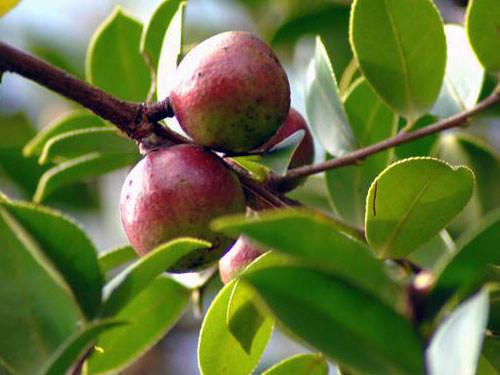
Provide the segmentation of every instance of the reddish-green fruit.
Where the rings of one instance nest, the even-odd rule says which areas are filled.
[[[244,212],[245,206],[243,192],[238,179],[216,155],[197,146],[189,145],[179,145],[151,152],[133,168],[127,177],[121,192],[120,208],[122,223],[130,243],[139,255],[143,255],[157,246],[174,238],[186,236],[203,239],[212,243],[212,248],[196,251],[182,259],[168,271],[174,272],[184,272],[199,269],[209,265],[220,258],[233,241],[229,238],[210,230],[209,225],[214,218],[224,215]]]
[[[286,74],[274,53],[268,45],[250,33],[233,31],[219,34],[204,41],[190,51],[179,65],[170,97],[170,102],[181,127],[197,143],[220,151],[231,152],[243,152],[251,150],[265,143],[277,130],[287,116],[290,105],[290,89]]]
[[[282,141],[294,133],[300,130],[306,131],[301,141],[292,158],[290,163],[289,168],[296,168],[307,165],[312,164],[314,160],[314,154],[315,154],[313,137],[305,120],[298,111],[291,108],[289,113],[285,121],[274,136],[261,148],[265,149],[269,149]],[[280,187],[280,190],[285,191],[289,191],[298,186],[303,180],[296,180]]]
[[[219,260],[219,271],[221,279],[224,283],[228,283],[230,281],[244,268],[255,259],[262,254],[262,251],[257,248],[248,238],[241,236],[228,252]]]

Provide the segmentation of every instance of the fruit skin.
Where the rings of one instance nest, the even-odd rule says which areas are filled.
[[[131,171],[127,177],[121,191],[120,206],[121,220],[130,243],[139,255],[144,255],[157,246],[174,238],[189,236],[206,240],[212,243],[212,248],[196,251],[182,259],[167,271],[174,272],[183,272],[196,270],[207,266],[220,258],[234,240],[210,230],[209,225],[212,220],[223,215],[245,212],[245,203],[242,189],[237,177],[216,155],[198,146],[184,144],[153,151],[146,155]]]
[[[292,107],[284,123],[278,130],[274,136],[265,143],[262,149],[267,150],[271,148],[296,132],[303,129],[305,132],[304,136],[298,147],[292,157],[289,167],[290,169],[312,164],[314,160],[315,151],[313,138],[306,121],[301,114],[294,109]],[[281,191],[286,192],[295,188],[302,183],[305,179],[300,179],[288,183],[279,187]]]
[[[178,121],[183,129],[196,143],[222,152],[244,152],[249,151],[265,143],[277,130],[287,116],[290,106],[290,89],[288,79],[284,70],[270,47],[251,33],[237,31],[232,31],[215,35],[199,44],[188,53],[179,65],[170,96],[170,102]]]
[[[229,282],[243,269],[256,258],[264,253],[258,248],[245,236],[240,236],[236,243],[232,247],[219,261],[219,271],[221,279],[225,285]]]

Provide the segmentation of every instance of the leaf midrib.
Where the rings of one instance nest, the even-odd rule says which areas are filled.
[[[408,112],[412,112],[411,98],[412,96],[411,92],[411,88],[409,78],[409,71],[407,63],[405,57],[401,40],[398,29],[395,23],[394,19],[387,3],[387,0],[383,0],[384,6],[389,22],[395,40],[399,58],[400,58],[400,62],[403,73],[404,82],[405,90],[405,107]]]
[[[421,189],[415,197],[401,219],[396,225],[395,229],[381,248],[381,255],[385,257],[387,255],[386,250],[391,247],[395,239],[400,232],[403,226],[412,212],[414,207],[418,204],[423,196],[427,191],[436,178],[441,172],[437,171],[429,176],[428,180]]]

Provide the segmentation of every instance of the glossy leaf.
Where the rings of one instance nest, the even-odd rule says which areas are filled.
[[[27,199],[31,198],[37,186],[38,181],[41,176],[52,165],[40,166],[35,157],[25,157],[22,152],[23,148],[33,137],[36,133],[27,117],[21,113],[14,113],[6,116],[0,116],[0,177],[2,180],[3,188],[7,191],[11,186],[18,189],[13,193],[21,198]],[[82,183],[78,183],[60,190],[57,195],[50,198],[51,203],[62,203],[67,207],[72,207],[82,209],[92,209],[96,207],[98,203],[98,198],[90,186]]]
[[[437,9],[431,0],[355,0],[352,10],[350,30],[351,44],[360,67],[365,77],[384,101],[404,117],[415,120],[429,110],[438,96],[443,80],[446,61],[446,42],[442,22]]]
[[[258,309],[254,301],[255,297],[255,293],[246,285],[236,282],[233,289],[228,306],[226,322],[229,330],[236,339],[247,354],[251,353],[252,344],[258,333],[260,328],[265,321],[265,317]]]
[[[484,75],[484,71],[473,52],[468,42],[465,30],[461,26],[455,25],[446,25],[445,30],[447,45],[447,61],[445,75],[442,87],[437,101],[431,111],[432,114],[442,117],[449,117],[463,111],[471,109],[476,103],[479,97],[481,91]]]
[[[366,234],[368,242],[381,257],[388,257],[397,258],[404,257],[439,233],[465,206],[472,195],[474,184],[474,175],[470,169],[463,166],[453,167],[446,163],[437,159],[427,158],[409,158],[391,165],[376,178],[369,190],[366,205]]]
[[[324,357],[320,354],[299,354],[286,359],[276,364],[262,373],[262,375],[328,375],[328,364]]]
[[[414,251],[408,255],[408,259],[418,266],[422,268],[433,270],[434,272],[438,273],[454,255],[456,252],[456,247],[453,240],[446,230],[442,230],[439,234],[435,236],[430,240],[419,247]]]
[[[143,290],[159,275],[183,257],[196,250],[211,247],[210,243],[200,240],[188,238],[180,238],[166,243],[156,248],[138,260],[115,277],[105,286],[104,291],[105,300],[102,310],[102,316],[109,317],[120,312],[131,300]]]
[[[500,339],[497,335],[496,337],[486,337],[483,344],[483,348],[482,355],[497,372],[497,374],[500,373]]]
[[[489,288],[490,292],[490,313],[488,325],[488,329],[489,329],[496,334],[500,333],[500,266],[491,266],[491,264],[488,268],[489,273],[491,273],[491,276],[487,277],[487,282],[491,287]]]
[[[151,86],[150,72],[142,55],[139,50],[142,31],[142,24],[124,11],[121,7],[116,7],[112,14],[104,21],[94,34],[88,47],[86,65],[86,74],[87,80],[105,91],[118,97],[123,100],[136,101],[144,101]]]
[[[488,295],[487,291],[482,291],[459,306],[438,328],[434,334],[426,351],[426,356],[427,368],[430,375],[453,375],[457,374],[470,375],[475,375],[488,318]]]
[[[482,355],[481,355],[479,359],[477,368],[476,375],[498,375],[499,373],[487,359]]]
[[[97,261],[97,252],[93,244],[83,230],[71,220],[55,210],[22,202],[9,201],[0,204],[23,225],[37,243],[41,251],[51,262],[67,283],[87,318],[92,319],[99,310],[101,301],[101,290],[103,279]]]
[[[117,130],[109,128],[90,128],[71,131],[51,138],[45,145],[39,159],[39,163],[43,164],[49,161],[58,161],[72,159],[94,152],[104,154],[119,153],[123,154],[128,153],[135,155],[139,159],[139,154],[136,144],[129,139],[121,136]]]
[[[248,156],[235,157],[232,160],[249,172],[256,181],[260,182],[265,182],[266,179],[269,173],[268,169],[260,163],[261,157],[258,155],[252,155]]]
[[[366,245],[345,233],[344,228],[332,219],[322,215],[304,210],[273,210],[273,212],[263,213],[256,217],[233,216],[216,220],[213,224],[214,228],[232,235],[244,234],[266,247],[313,262],[371,294],[376,296],[390,305],[401,306],[402,302],[400,290],[386,274],[382,263],[374,257]]]
[[[422,349],[420,341],[409,322],[384,304],[348,283],[332,275],[302,267],[273,267],[242,274],[242,280],[251,284],[266,303],[276,317],[293,334],[324,353],[339,363],[360,372],[385,374],[392,373],[423,374]]]
[[[139,157],[135,154],[120,154],[116,153],[110,154],[103,154],[94,152],[58,165],[50,169],[42,175],[33,198],[35,202],[39,203],[45,200],[55,191],[61,187],[66,186],[72,183],[91,177],[98,176],[111,171],[134,163]]]
[[[159,59],[156,85],[158,98],[166,98],[170,93],[173,82],[182,51],[182,44],[183,22],[185,5],[186,5],[185,1],[181,1],[178,5],[175,13],[172,17],[166,30],[161,47]]]
[[[325,174],[330,198],[335,209],[344,220],[356,226],[363,226],[366,195],[373,180],[388,164],[392,151],[384,151],[371,156],[358,165],[335,169],[326,172]],[[349,120],[359,147],[365,147],[395,135],[397,127],[397,117],[378,97],[365,80],[354,85],[348,94],[344,104]]]
[[[142,35],[140,49],[149,61],[155,71],[157,70],[160,56],[161,48],[168,26],[175,15],[179,7],[181,0],[163,0],[154,11]]]
[[[46,126],[33,137],[25,146],[22,153],[26,156],[40,155],[46,143],[52,138],[71,131],[90,128],[101,128],[106,126],[104,121],[101,118],[86,111],[80,110],[76,111],[73,111],[58,118]]]
[[[479,60],[486,69],[491,72],[500,72],[500,43],[498,32],[498,21],[500,18],[500,9],[496,0],[471,0],[468,6],[466,16],[466,27],[469,40],[475,53]]]
[[[97,348],[87,362],[87,374],[115,373],[125,368],[140,357],[164,336],[174,325],[181,316],[189,301],[190,291],[166,276],[159,276],[126,305],[119,313],[115,315],[114,319],[127,322],[128,324],[100,335],[96,344]]]
[[[337,157],[355,149],[355,141],[342,103],[340,99],[337,83],[328,55],[323,44],[318,37],[316,43],[315,54],[309,65],[307,71],[305,95],[306,97],[306,107],[307,117],[312,130],[323,147],[332,155]]]
[[[66,339],[73,334],[76,328],[76,323],[81,317],[78,310],[60,277],[57,273],[43,257],[42,252],[35,241],[16,219],[6,211],[5,207],[0,207],[0,301],[0,330],[2,339],[0,341],[0,362],[13,373],[30,374],[36,373],[49,358]]]
[[[467,292],[480,278],[484,274],[488,264],[500,265],[500,254],[498,251],[498,245],[500,242],[500,213],[498,212],[490,216],[483,224],[480,228],[469,233],[461,241],[458,246],[460,251],[450,260],[437,280],[433,289],[432,296],[433,304],[437,308],[443,304],[449,297],[458,292]]]
[[[249,352],[245,351],[237,340],[230,332],[227,325],[227,313],[231,295],[234,287],[234,281],[225,286],[216,297],[209,308],[206,314],[201,328],[198,346],[198,363],[201,375],[246,375],[252,372],[258,364],[260,358],[266,347],[271,335],[273,327],[273,320],[268,318],[261,324],[252,342]]]
[[[0,17],[2,17],[4,15],[17,5],[20,1],[21,0],[3,0],[1,4],[0,5]]]
[[[284,51],[292,51],[301,38],[314,35],[320,36],[331,59],[333,69],[337,77],[339,78],[353,56],[349,43],[348,29],[349,19],[349,8],[346,3],[329,1],[318,7],[308,4],[283,22],[278,25],[271,38],[271,45],[276,48],[282,47]],[[295,8],[298,3],[294,3]]]
[[[284,175],[287,171],[291,160],[295,152],[299,146],[305,134],[304,130],[299,130],[277,144],[261,156],[259,163],[269,168],[270,170],[279,175]]]
[[[500,181],[500,153],[496,150],[488,145],[478,137],[463,133],[454,133],[441,135],[438,145],[438,151],[439,157],[448,162],[455,165],[462,164],[471,168],[474,172],[476,184],[476,188],[470,201],[463,211],[450,225],[450,229],[455,233],[463,233],[464,231],[474,227],[492,210],[500,206],[500,190],[498,187],[498,181]]]
[[[395,148],[395,156],[399,159],[403,159],[413,157],[425,157],[427,156],[436,157],[436,144],[439,139],[440,134],[433,134],[428,136],[414,140],[405,144],[400,145]],[[423,115],[412,127],[412,131],[424,128],[438,121],[436,117],[429,115]],[[401,118],[399,128],[400,132],[405,126]]]
[[[108,251],[100,255],[98,259],[100,268],[104,274],[114,269],[131,261],[139,259],[136,253],[131,246],[125,246],[119,248]]]
[[[40,373],[46,375],[55,375],[66,374],[80,358],[84,355],[86,350],[89,350],[89,347],[96,339],[102,333],[124,324],[116,321],[101,320],[94,323],[90,323],[88,326],[84,327],[82,331],[78,332],[67,340],[48,361],[43,367]]]

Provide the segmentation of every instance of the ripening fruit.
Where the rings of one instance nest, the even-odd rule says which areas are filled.
[[[233,241],[229,238],[210,230],[209,225],[214,218],[224,215],[245,212],[245,205],[243,192],[237,176],[215,155],[198,146],[188,145],[179,145],[150,152],[129,173],[122,188],[120,202],[121,220],[130,243],[139,255],[143,255],[159,245],[175,238],[186,236],[203,239],[212,243],[213,248],[200,250],[188,255],[171,268],[170,272],[183,272],[196,270],[209,265],[220,258]]]
[[[249,239],[244,236],[240,236],[240,237],[227,253],[219,260],[219,271],[221,279],[225,284],[232,280],[237,274],[256,258],[262,254],[262,251],[257,248]]]
[[[292,157],[289,167],[289,169],[308,165],[313,163],[315,154],[313,137],[305,120],[295,109],[291,108],[289,113],[285,121],[274,136],[261,148],[264,149],[269,149],[282,141],[294,133],[300,130],[304,130],[305,132],[301,142]],[[290,191],[299,185],[304,180],[295,180],[279,187],[281,191]]]
[[[287,116],[290,105],[290,92],[289,83],[285,72],[277,58],[269,46],[252,34],[244,32],[233,31],[219,34],[204,41],[191,50],[180,63],[170,95],[170,102],[178,121],[184,130],[196,143],[224,152],[242,152],[249,151],[265,143],[277,130]]]

